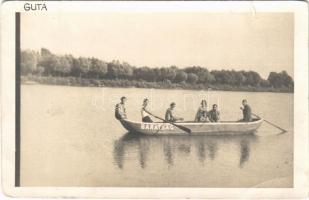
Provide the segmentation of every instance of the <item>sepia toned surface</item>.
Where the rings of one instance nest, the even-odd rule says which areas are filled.
[[[270,71],[280,72],[284,70],[293,77],[294,73],[293,67],[294,37],[294,15],[290,12],[234,12],[158,12],[137,12],[132,11],[128,12],[62,12],[37,14],[33,13],[21,13],[21,49],[39,50],[43,47],[56,54],[70,54],[77,56],[95,57],[107,61],[118,60],[127,62],[134,66],[165,67],[174,65],[183,68],[192,65],[206,67],[210,70],[220,69],[231,70],[250,70],[257,71],[263,78],[267,78]]]
[[[294,137],[293,124],[293,93],[294,85],[293,76],[294,14],[289,12],[277,13],[250,12],[244,13],[163,12],[128,12],[70,13],[61,12],[41,15],[21,13],[21,79],[23,84],[21,90],[21,186],[146,187],[265,187],[281,188],[293,187],[293,141]],[[177,113],[187,121],[193,120],[201,99],[206,98],[209,110],[213,104],[218,103],[222,121],[237,121],[243,117],[240,108],[242,99],[247,99],[254,112],[289,131],[283,135],[277,129],[264,123],[255,135],[235,136],[224,136],[140,137],[129,134],[114,117],[114,106],[124,94],[128,98],[127,107],[129,120],[141,121],[140,112],[143,98],[150,98],[150,111],[162,117],[171,102],[177,102]],[[263,93],[210,91],[224,89],[255,91],[267,88],[271,91],[285,91],[291,93]],[[181,90],[189,87],[199,83],[202,90]],[[168,88],[167,90],[151,89],[120,88],[118,87],[133,87]],[[186,78],[178,80],[175,78],[180,71]],[[75,87],[78,86],[105,86],[105,88],[96,87]],[[27,28],[30,22],[34,28]],[[195,76],[195,82],[188,76]],[[93,60],[94,56],[102,61]]]
[[[293,94],[272,93],[227,92],[205,91],[132,89],[73,87],[32,85],[22,85],[21,92],[22,103],[21,108],[21,186],[75,186],[98,187],[111,186],[146,187],[293,187],[293,114]],[[114,117],[114,105],[124,93],[128,98],[127,107],[129,119],[140,120],[140,107],[144,97],[150,98],[150,110],[162,117],[171,100],[177,103],[177,114],[188,120],[193,120],[200,98],[206,98],[209,104],[218,103],[222,120],[238,120],[242,116],[239,108],[242,98],[246,97],[254,112],[288,130],[288,133],[280,134],[279,130],[264,123],[255,135],[243,136],[215,136],[195,137],[191,136],[169,137],[136,137],[128,135],[126,131]]]

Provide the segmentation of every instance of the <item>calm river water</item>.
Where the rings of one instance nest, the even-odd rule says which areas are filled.
[[[22,85],[21,90],[21,186],[83,186],[87,187],[122,186],[187,187],[293,187],[293,94],[273,93],[229,92],[173,90],[141,89],[74,87],[35,85]],[[201,99],[206,99],[209,105],[218,103],[222,120],[239,120],[242,116],[240,108],[242,99],[246,98],[255,113],[289,131],[281,135],[279,130],[264,122],[255,135],[239,136],[185,136],[139,137],[128,135],[126,131],[114,117],[114,107],[122,95],[128,96],[127,107],[128,117],[133,120],[140,120],[140,110],[143,98],[147,96],[150,100],[150,110],[160,116],[164,116],[164,112],[171,102],[176,102],[176,113],[187,120],[193,120]]]

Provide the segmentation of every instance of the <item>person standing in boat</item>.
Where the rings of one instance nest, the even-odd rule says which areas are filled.
[[[123,98],[122,96],[120,100],[122,101],[120,103],[116,104],[115,109],[115,118],[119,120],[122,120],[127,118],[125,104],[127,98],[123,96]]]
[[[243,107],[239,108],[242,110],[243,114],[243,120],[241,121],[248,122],[252,121],[251,110],[251,108],[248,104],[246,99],[245,98],[242,102]]]
[[[173,101],[170,105],[170,107],[166,110],[165,117],[165,121],[171,122],[182,121],[183,119],[184,118],[176,117],[174,114],[174,110],[176,106],[176,105]]]
[[[198,122],[207,122],[207,104],[206,100],[202,100],[201,103],[201,105],[198,110],[195,117],[195,121]]]
[[[147,110],[147,108],[149,101],[146,97],[143,101],[142,109],[141,110],[142,122],[153,122],[153,121],[150,117],[151,113]]]
[[[219,113],[217,104],[213,104],[213,106],[212,110],[209,111],[207,115],[208,115],[208,118],[210,122],[218,122],[220,118],[220,111]]]

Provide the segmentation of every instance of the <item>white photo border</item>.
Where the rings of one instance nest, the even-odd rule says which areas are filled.
[[[163,188],[141,187],[137,188],[123,187],[15,187],[15,79],[15,12],[25,12],[24,7],[25,1],[6,1],[1,6],[1,105],[2,167],[2,184],[3,190],[6,195],[18,197],[62,197],[99,198],[260,198],[304,198],[308,196],[308,45],[308,3],[300,1],[204,1],[92,1],[88,2],[82,1],[56,1],[44,2],[30,1],[30,3],[42,3],[46,4],[48,11],[26,11],[40,14],[46,14],[49,12],[90,12],[127,11],[129,12],[184,11],[227,12],[290,12],[294,13],[294,79],[295,83],[294,90],[294,188],[179,188],[173,187]]]

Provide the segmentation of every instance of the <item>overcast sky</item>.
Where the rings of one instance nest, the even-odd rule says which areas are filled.
[[[21,17],[21,49],[39,50],[42,46],[57,54],[70,54],[77,56],[96,57],[106,61],[116,60],[125,61],[135,66],[161,67],[175,65],[181,68],[194,65],[206,67],[211,70],[218,69],[253,70],[258,72],[266,79],[270,71],[280,71],[285,70],[293,77],[293,14],[285,13],[242,13],[192,13],[184,12],[162,13],[155,12],[151,13],[117,13],[113,12],[97,13],[64,13],[58,12],[38,15],[23,13]]]

